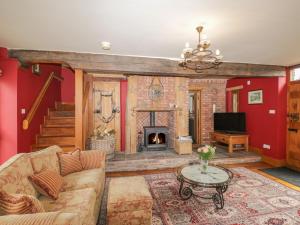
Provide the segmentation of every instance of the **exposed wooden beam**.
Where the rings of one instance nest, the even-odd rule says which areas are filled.
[[[199,78],[211,76],[232,77],[244,77],[255,76],[260,77],[285,76],[285,67],[283,66],[264,65],[240,63],[230,63],[224,62],[216,69],[205,70],[204,72],[200,74],[188,69],[184,69],[178,66],[178,61],[174,60],[158,58],[137,57],[133,56],[108,55],[102,54],[79,53],[69,52],[47,51],[25,50],[10,50],[9,53],[11,57],[18,58],[21,62],[58,63],[63,63],[69,65],[73,68],[76,69],[80,68],[89,73],[115,73],[129,75],[153,75],[176,76]]]

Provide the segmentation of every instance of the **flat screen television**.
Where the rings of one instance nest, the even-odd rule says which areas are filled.
[[[246,115],[244,112],[240,112],[238,113],[214,113],[214,130],[217,131],[229,133],[245,133],[246,131]]]

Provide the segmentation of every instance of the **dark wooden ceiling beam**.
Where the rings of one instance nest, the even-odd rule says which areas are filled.
[[[79,53],[69,52],[47,51],[25,50],[10,50],[9,53],[11,57],[18,58],[21,62],[34,63],[57,63],[66,64],[75,69],[81,69],[89,73],[119,73],[127,75],[153,75],[176,76],[183,76],[195,78],[207,77],[211,76],[223,78],[224,77],[246,77],[255,76],[260,77],[285,76],[285,67],[281,66],[266,65],[239,63],[232,63],[224,62],[216,69],[205,70],[203,73],[196,73],[192,70],[184,69],[178,66],[178,61],[174,60],[158,58],[112,55],[101,54]]]

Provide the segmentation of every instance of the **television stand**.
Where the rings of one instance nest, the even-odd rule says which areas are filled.
[[[229,145],[228,146],[228,151],[229,153],[233,153],[234,150],[244,150],[248,151],[248,139],[249,135],[245,134],[237,134],[217,132],[213,132],[212,135],[212,139],[213,141],[225,144]]]

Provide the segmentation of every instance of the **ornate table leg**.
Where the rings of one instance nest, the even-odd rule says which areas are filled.
[[[184,182],[183,179],[178,179],[180,182],[180,186],[179,193],[180,197],[184,200],[188,200],[193,194],[192,189],[189,187],[182,187],[184,186]]]
[[[228,187],[228,185],[224,185],[226,186],[217,187],[216,189],[217,193],[213,194],[212,199],[216,207],[216,209],[223,209],[224,205],[224,200],[223,193],[225,193]]]

